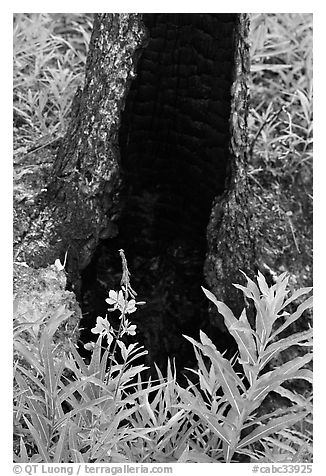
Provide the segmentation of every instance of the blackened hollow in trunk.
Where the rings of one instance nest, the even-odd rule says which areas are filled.
[[[144,21],[149,33],[148,43],[138,62],[137,75],[131,86],[122,115],[120,131],[120,145],[121,163],[124,185],[121,195],[123,202],[123,211],[118,224],[119,231],[117,237],[100,243],[92,262],[83,273],[83,310],[85,314],[82,324],[86,329],[82,336],[84,342],[95,336],[89,332],[97,317],[106,313],[105,299],[109,289],[119,289],[121,266],[118,249],[124,248],[132,276],[132,286],[137,291],[139,299],[148,302],[129,318],[139,327],[138,339],[149,352],[149,364],[155,362],[165,368],[167,357],[175,357],[179,368],[194,365],[194,355],[190,344],[183,338],[182,334],[198,337],[200,329],[204,330],[221,350],[234,350],[233,341],[225,334],[214,336],[208,320],[208,303],[201,289],[204,283],[203,268],[206,252],[206,231],[214,199],[223,193],[228,175],[229,126],[231,103],[231,87],[233,75],[235,14],[144,14]]]

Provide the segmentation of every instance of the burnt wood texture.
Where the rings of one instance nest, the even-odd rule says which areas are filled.
[[[239,269],[249,273],[255,265],[254,234],[251,228],[246,177],[246,151],[247,83],[249,55],[247,41],[248,19],[246,14],[96,14],[86,68],[85,88],[76,95],[71,123],[57,156],[46,192],[41,193],[28,229],[18,242],[28,263],[36,267],[52,263],[68,250],[68,271],[71,284],[77,293],[86,316],[81,325],[89,330],[84,335],[85,341],[97,315],[105,313],[104,300],[109,289],[118,287],[120,267],[118,249],[124,247],[132,275],[132,285],[147,304],[135,314],[140,335],[149,352],[149,362],[165,366],[167,356],[179,358],[180,365],[191,364],[191,349],[181,334],[197,336],[200,328],[209,333],[220,348],[232,346],[218,316],[209,307],[199,286],[207,286],[238,313],[244,305],[232,283],[242,281]],[[25,208],[23,212],[28,222],[30,211]]]

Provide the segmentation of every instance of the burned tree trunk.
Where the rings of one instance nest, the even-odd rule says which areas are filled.
[[[121,272],[118,249],[125,250],[135,290],[148,303],[137,312],[139,335],[150,354],[150,362],[166,363],[167,356],[179,358],[180,365],[191,365],[190,349],[182,334],[197,337],[199,329],[206,330],[221,349],[233,344],[216,328],[217,318],[211,312],[199,286],[206,285],[237,312],[244,306],[231,283],[241,280],[239,269],[249,272],[254,266],[254,246],[247,203],[246,164],[246,136],[248,49],[246,42],[249,19],[243,14],[96,14],[88,57],[84,90],[76,95],[71,123],[54,165],[50,182],[29,207],[20,210],[27,224],[18,246],[20,254],[31,266],[43,266],[68,253],[67,271],[86,315],[81,325],[86,328],[82,338],[88,340],[97,315],[104,315],[108,290],[119,286]]]
[[[249,26],[248,18],[244,15],[239,15],[235,28],[234,49],[233,77],[231,91],[231,104],[229,142],[229,170],[228,182],[223,193],[215,198],[207,231],[207,237],[208,249],[205,264],[205,276],[207,282],[219,300],[223,301],[239,316],[244,306],[242,295],[231,283],[241,283],[243,279],[240,270],[250,276],[254,275],[257,267],[255,231],[251,217],[252,211],[250,207],[250,192],[247,177],[247,147],[248,79],[250,69],[249,56],[249,47],[247,41]],[[221,320],[217,315],[216,309],[211,309],[211,325],[221,328]]]
[[[71,123],[57,156],[47,185],[30,204],[17,207],[17,216],[20,212],[24,216],[25,228],[21,230],[17,219],[16,245],[20,255],[29,264],[36,267],[48,265],[58,258],[62,259],[68,251],[68,267],[72,282],[76,281],[79,273],[89,262],[100,238],[112,236],[116,233],[114,222],[119,206],[117,196],[120,180],[118,141],[120,117],[129,83],[133,77],[136,59],[145,36],[144,28],[139,15],[127,14],[99,14],[95,18],[87,63],[84,92],[78,92],[74,100]]]

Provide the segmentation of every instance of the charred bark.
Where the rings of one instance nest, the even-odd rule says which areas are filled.
[[[206,281],[218,299],[224,302],[239,316],[244,306],[243,295],[231,284],[244,282],[241,271],[252,277],[255,273],[257,265],[255,229],[251,218],[252,212],[250,204],[250,191],[247,176],[248,155],[247,123],[248,105],[248,77],[250,70],[248,37],[249,27],[249,21],[246,15],[238,15],[235,29],[233,78],[231,90],[231,103],[229,149],[229,159],[230,173],[228,177],[228,183],[222,195],[217,197],[213,206],[207,232],[208,250],[205,263],[205,273]],[[215,308],[211,308],[211,321],[213,325],[223,329],[222,321],[219,317]]]
[[[68,251],[67,272],[77,292],[82,275],[81,304],[87,316],[81,324],[88,329],[83,338],[88,340],[97,315],[105,315],[105,299],[108,290],[119,286],[121,268],[117,250],[124,247],[132,275],[132,285],[147,305],[140,309],[137,324],[144,344],[150,352],[150,361],[165,365],[167,356],[178,357],[181,365],[192,365],[191,350],[182,334],[197,337],[200,328],[208,332],[222,350],[233,345],[226,334],[219,335],[216,316],[208,311],[208,304],[199,287],[204,284],[238,313],[244,305],[231,282],[241,282],[240,270],[253,272],[255,257],[247,198],[246,167],[246,136],[248,49],[247,42],[248,20],[245,14],[96,14],[86,69],[85,88],[76,95],[72,120],[55,162],[47,189],[40,192],[33,204],[16,209],[25,216],[23,232],[18,226],[17,241],[21,258],[36,267],[52,263]]]
[[[145,29],[138,14],[97,14],[95,18],[88,56],[84,90],[77,93],[74,102],[70,126],[61,146],[46,185],[30,203],[23,202],[16,205],[15,238],[15,246],[20,259],[35,267],[45,266],[64,256],[68,251],[68,261],[67,268],[72,283],[77,283],[80,271],[88,264],[100,238],[114,236],[116,229],[114,222],[118,212],[119,205],[117,196],[120,182],[118,140],[119,123],[128,85],[133,77],[136,59],[145,37]]]

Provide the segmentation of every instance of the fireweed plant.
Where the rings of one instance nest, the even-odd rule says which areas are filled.
[[[312,306],[312,298],[302,299],[312,288],[303,288],[288,296],[288,278],[284,272],[272,286],[268,286],[262,274],[258,273],[257,284],[246,276],[246,286],[236,285],[254,305],[256,311],[255,322],[251,324],[244,309],[239,319],[209,291],[203,288],[207,298],[213,302],[224,319],[226,327],[237,343],[239,352],[230,362],[219,352],[206,334],[200,332],[200,342],[185,336],[192,343],[198,364],[196,369],[189,369],[195,375],[185,388],[177,384],[174,365],[168,360],[166,378],[157,367],[157,380],[143,381],[140,374],[147,368],[139,362],[147,352],[137,343],[126,345],[122,340],[123,335],[136,336],[136,326],[129,321],[129,316],[144,302],[136,302],[136,294],[130,284],[130,275],[124,253],[120,250],[123,270],[120,290],[110,292],[106,301],[110,310],[120,311],[120,328],[114,329],[107,318],[98,317],[92,332],[98,335],[96,342],[85,344],[91,354],[90,363],[86,364],[73,345],[62,359],[54,357],[54,335],[60,325],[72,314],[62,306],[40,330],[41,335],[37,337],[32,327],[17,328],[14,337],[15,356],[14,377],[14,461],[19,463],[34,462],[71,463],[92,462],[136,462],[140,463],[195,462],[299,462],[312,460],[311,439],[309,429],[312,408],[310,395],[298,393],[285,384],[294,378],[312,382],[312,374],[309,365],[313,354],[307,352],[279,364],[273,364],[278,356],[291,347],[310,348],[312,337],[311,329],[281,337],[283,332]],[[280,408],[267,410],[262,406],[270,392],[280,395],[287,403]],[[299,297],[301,302],[293,313],[286,310]],[[22,332],[29,333],[28,345],[24,340]]]
[[[110,349],[112,343],[114,342],[113,348],[109,357],[110,363],[107,378],[108,382],[110,380],[112,365],[117,348],[118,345],[124,357],[125,357],[132,351],[135,345],[130,345],[127,350],[121,339],[124,334],[133,336],[136,335],[136,325],[132,325],[125,315],[133,313],[137,310],[137,305],[142,305],[146,302],[136,302],[135,298],[137,294],[132,288],[130,284],[130,273],[128,269],[127,262],[123,250],[119,250],[122,262],[123,272],[121,282],[121,288],[118,292],[111,290],[109,292],[109,297],[105,301],[113,308],[108,308],[109,313],[116,310],[120,311],[120,324],[118,330],[115,330],[110,324],[107,318],[103,319],[100,315],[97,318],[96,326],[90,331],[95,334],[99,334],[99,338],[107,340],[107,349]],[[95,349],[95,344],[91,342],[84,345],[87,350]]]

